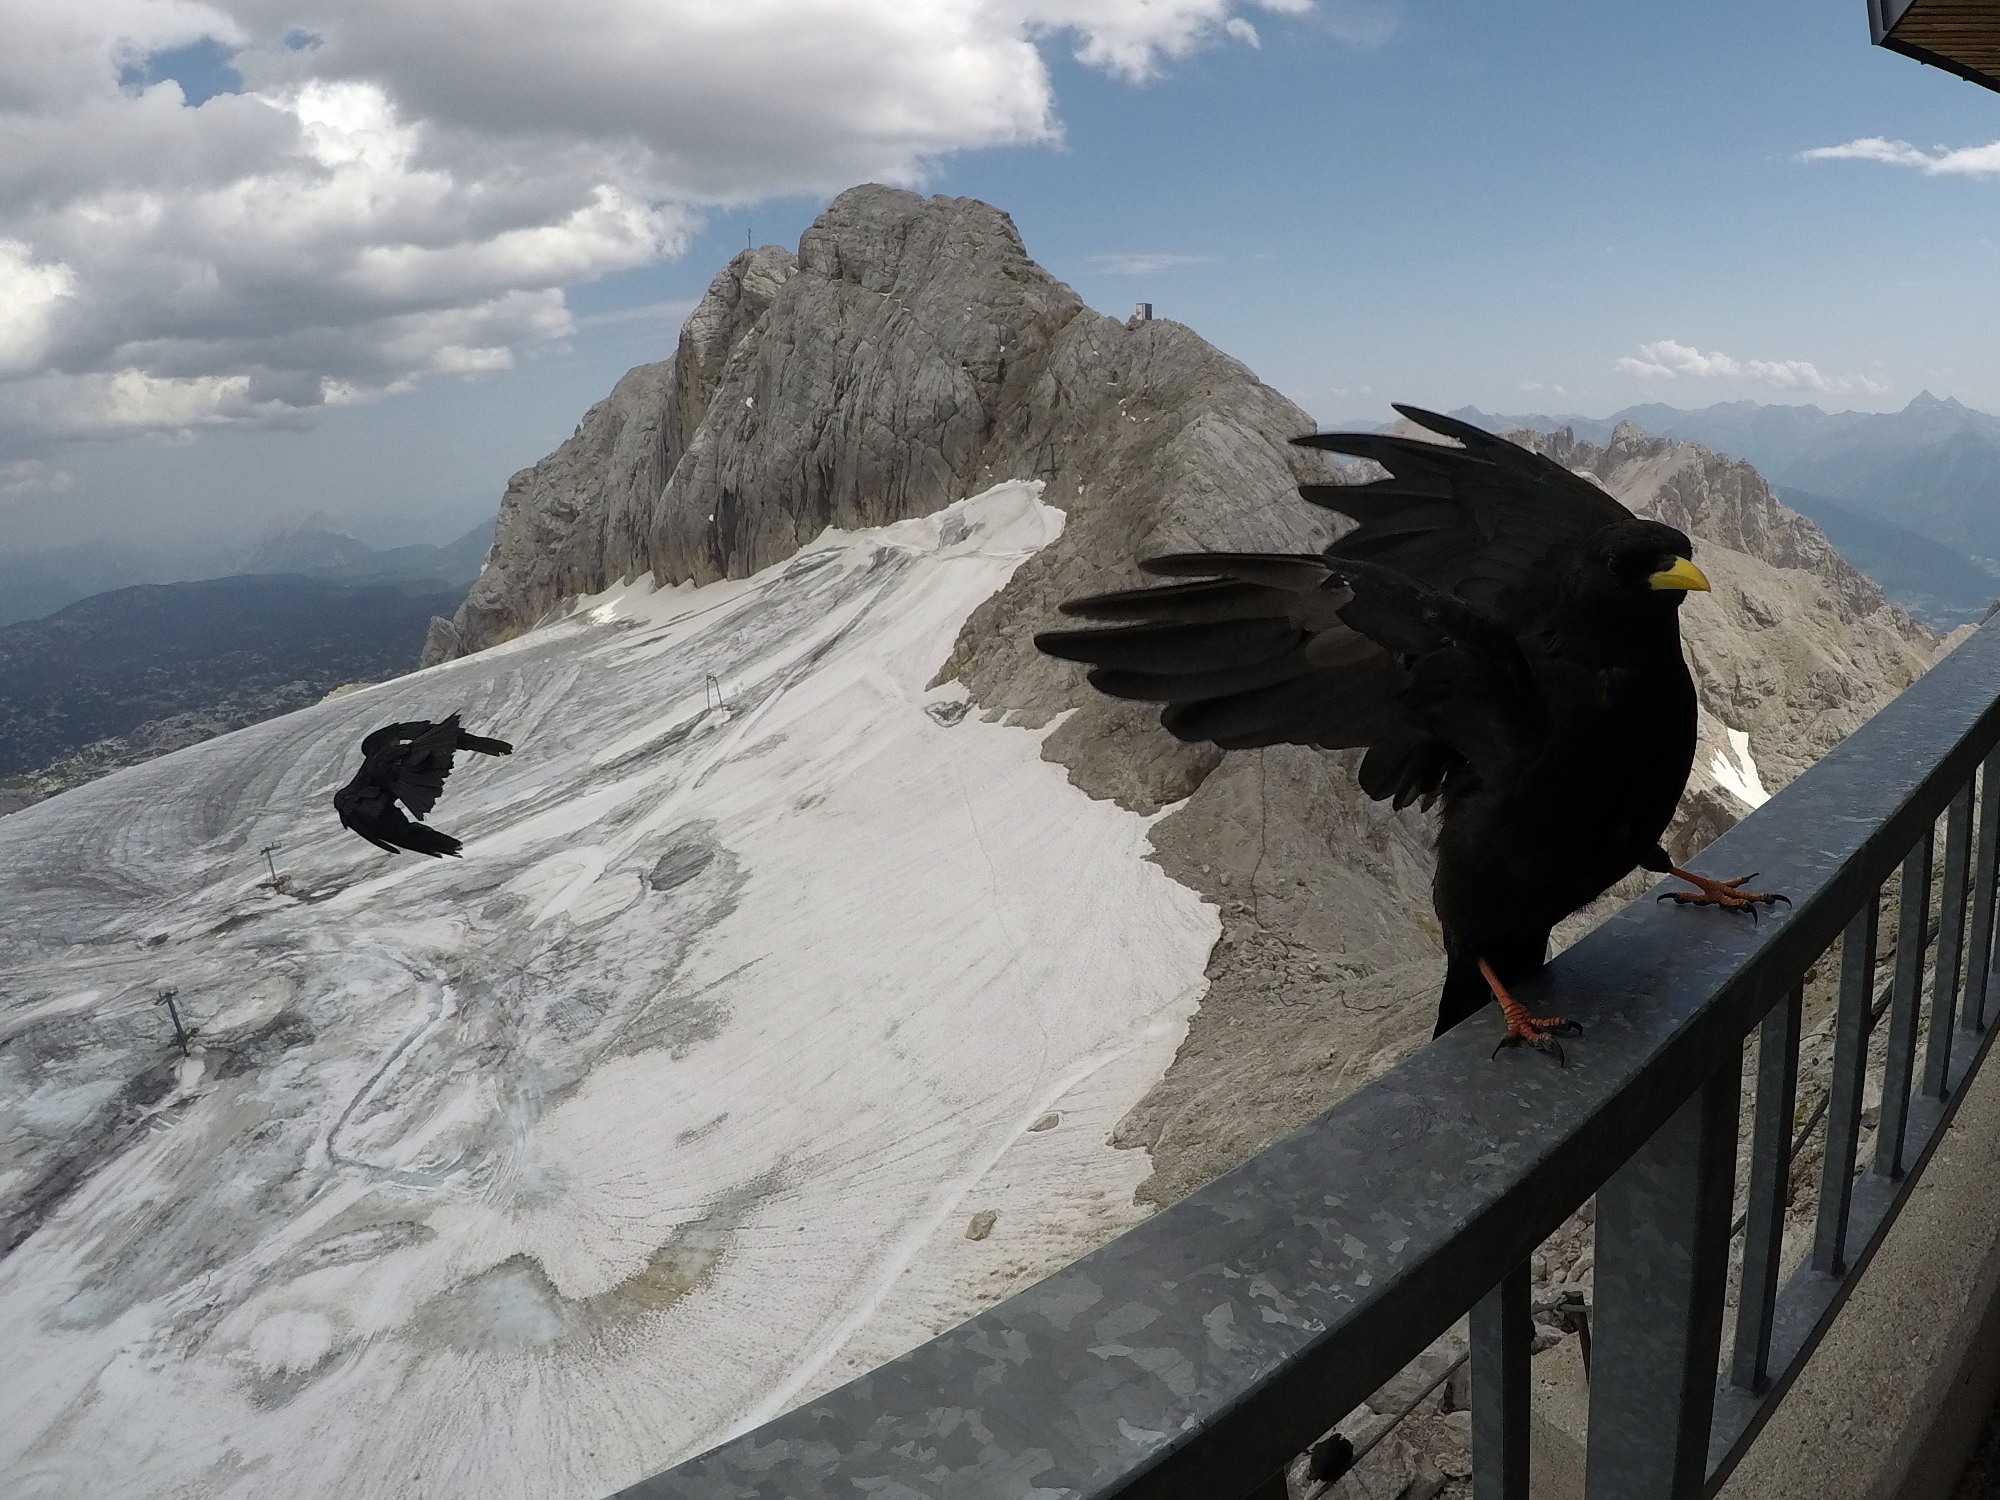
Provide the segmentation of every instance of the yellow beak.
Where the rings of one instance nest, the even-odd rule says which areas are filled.
[[[1673,590],[1710,591],[1710,584],[1700,570],[1687,558],[1677,558],[1672,567],[1648,576],[1647,582],[1653,590]]]

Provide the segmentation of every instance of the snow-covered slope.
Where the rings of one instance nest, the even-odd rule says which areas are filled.
[[[1216,913],[1147,860],[1149,820],[1084,795],[1039,754],[1042,733],[983,721],[956,685],[926,689],[967,614],[1061,527],[1032,484],[1008,484],[923,519],[823,539],[755,577],[692,589],[617,588],[508,645],[205,743],[0,821],[0,1198],[12,1226],[0,1272],[0,1489],[10,1496],[591,1497],[630,1482],[888,1356],[1125,1226],[1148,1161],[1105,1137],[1167,1068],[1201,991]],[[435,821],[467,840],[463,862],[386,856],[337,827],[328,804],[373,725],[452,711],[518,745],[511,759],[462,758]],[[179,1058],[153,996],[167,986],[202,1034],[195,1057]],[[269,891],[259,849],[274,842],[291,891]]]

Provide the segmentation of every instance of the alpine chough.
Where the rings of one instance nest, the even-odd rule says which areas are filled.
[[[461,726],[457,712],[440,722],[412,721],[395,723],[373,731],[360,743],[365,762],[351,781],[334,795],[333,804],[343,825],[392,854],[405,849],[435,857],[460,854],[462,841],[422,823],[440,797],[457,749],[492,755],[511,755],[513,746],[506,741],[469,734]],[[397,802],[419,821],[405,817]]]
[[[1498,999],[1510,1043],[1553,1049],[1551,1034],[1576,1028],[1561,1018],[1530,1016],[1506,988],[1543,967],[1551,928],[1639,865],[1693,884],[1678,900],[1739,910],[1781,899],[1678,869],[1659,843],[1685,788],[1696,744],[1698,704],[1679,638],[1678,612],[1689,591],[1709,589],[1682,531],[1634,515],[1602,489],[1552,460],[1454,419],[1401,405],[1403,416],[1463,446],[1381,434],[1315,433],[1295,443],[1375,460],[1390,477],[1349,485],[1301,485],[1300,496],[1359,524],[1321,554],[1185,554],[1142,560],[1144,571],[1184,582],[1069,601],[1062,612],[1112,626],[1038,634],[1041,651],[1090,665],[1089,682],[1113,697],[1165,704],[1160,722],[1178,738],[1234,749],[1285,743],[1366,750],[1358,775],[1364,792],[1400,807],[1442,799],[1433,898],[1448,960],[1436,1035]]]

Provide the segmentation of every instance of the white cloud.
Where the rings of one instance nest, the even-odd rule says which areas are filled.
[[[69,473],[38,460],[20,460],[0,465],[0,501],[19,499],[32,494],[66,492],[74,487],[74,479]]]
[[[1871,161],[1917,169],[1929,176],[1956,175],[1979,177],[2000,175],[2000,142],[1980,146],[1951,149],[1941,146],[1927,152],[1906,142],[1868,136],[1840,145],[1811,149],[1799,154],[1799,160],[1851,159]]]
[[[1807,360],[1739,360],[1719,351],[1707,353],[1670,339],[1640,344],[1638,356],[1619,357],[1614,368],[1647,380],[1670,380],[1680,377],[1741,379],[1779,391],[1804,390],[1825,394],[1884,394],[1892,388],[1888,381],[1864,374],[1825,375]]]
[[[1381,46],[1393,36],[1400,23],[1399,7],[1391,0],[1325,0],[1317,9],[1318,23],[1321,29],[1341,42],[1366,50]]]
[[[66,264],[34,262],[30,246],[16,240],[0,240],[0,376],[32,370],[45,355],[53,337],[55,320],[59,304],[75,295],[76,276]]]
[[[1083,63],[1132,82],[1152,78],[1196,49],[1256,37],[1243,11],[1302,16],[1312,0],[575,0],[31,0],[7,0],[7,46],[0,50],[0,437],[20,449],[42,440],[309,421],[321,407],[389,395],[425,378],[504,369],[520,349],[571,335],[565,288],[681,252],[709,208],[878,180],[919,186],[947,152],[1061,140],[1043,45],[1068,46]],[[244,89],[191,104],[177,82],[143,83],[150,59],[206,39],[226,50]]]
[[[1640,357],[1621,357],[1617,362],[1617,369],[1646,378],[1670,379],[1682,374],[1698,377],[1738,376],[1743,373],[1739,363],[1724,353],[1706,354],[1672,340],[1664,340],[1640,345]]]
[[[1102,273],[1117,275],[1148,275],[1192,265],[1213,263],[1214,256],[1160,253],[1135,253],[1131,254],[1102,254],[1089,257],[1092,265]]]

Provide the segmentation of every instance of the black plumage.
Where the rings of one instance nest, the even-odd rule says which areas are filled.
[[[365,762],[351,781],[334,795],[333,803],[342,825],[392,854],[405,849],[435,857],[460,855],[461,840],[423,823],[441,794],[458,749],[490,755],[511,755],[513,747],[507,741],[470,734],[462,728],[456,712],[440,722],[412,721],[395,723],[373,731],[360,743]],[[418,821],[404,816],[403,807]]]
[[[1508,1020],[1508,1038],[1543,1046],[1564,1021],[1529,1017],[1505,989],[1543,966],[1550,929],[1639,865],[1693,882],[1688,901],[1744,909],[1774,898],[1678,870],[1658,843],[1685,787],[1695,749],[1698,706],[1679,640],[1678,612],[1688,590],[1707,589],[1684,533],[1634,515],[1601,488],[1549,459],[1453,419],[1399,405],[1403,415],[1463,446],[1378,434],[1313,434],[1295,442],[1376,460],[1390,477],[1356,485],[1302,485],[1301,497],[1359,523],[1320,555],[1194,554],[1146,559],[1144,571],[1184,582],[1070,601],[1062,611],[1112,626],[1038,635],[1043,652],[1092,665],[1088,680],[1110,696],[1165,704],[1160,722],[1177,737],[1234,749],[1284,743],[1366,750],[1358,776],[1365,792],[1396,806],[1443,800],[1433,897],[1448,953],[1439,1034],[1498,997]]]

